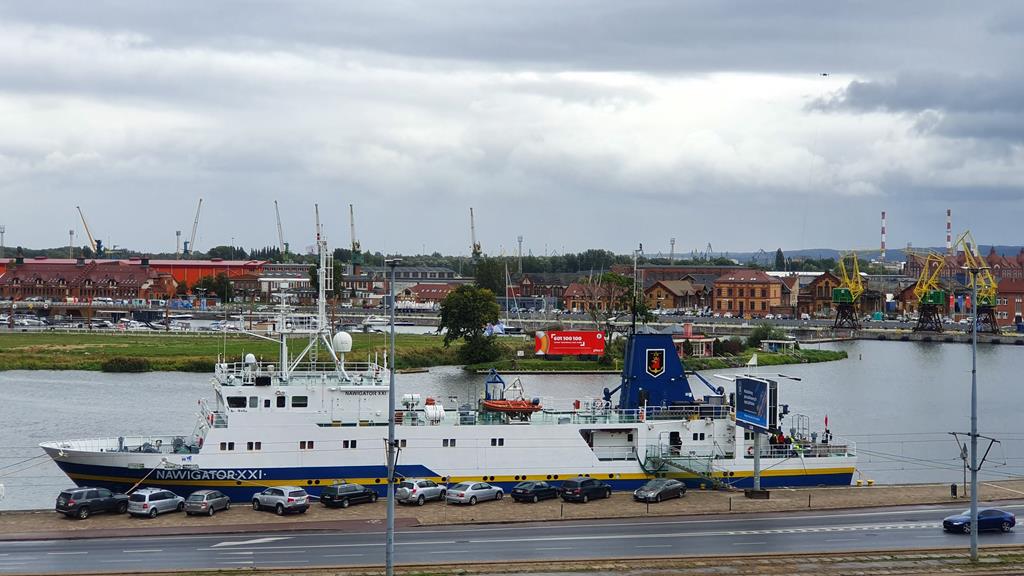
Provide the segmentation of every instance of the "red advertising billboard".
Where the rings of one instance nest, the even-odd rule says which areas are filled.
[[[603,332],[597,331],[537,331],[535,337],[535,354],[540,355],[603,355],[605,348],[605,338]]]

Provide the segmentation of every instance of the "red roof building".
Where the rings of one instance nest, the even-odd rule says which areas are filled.
[[[59,302],[78,301],[90,301],[94,298],[100,297],[122,300],[141,298],[169,298],[174,296],[177,285],[170,274],[156,270],[145,259],[133,264],[126,261],[106,260],[72,260],[70,265],[61,260],[49,260],[42,257],[7,266],[6,272],[0,278],[0,296],[16,300],[37,297]]]

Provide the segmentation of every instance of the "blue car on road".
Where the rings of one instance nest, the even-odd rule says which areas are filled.
[[[1015,516],[1011,513],[993,508],[979,509],[978,514],[979,531],[996,531],[1009,532],[1015,525]],[[948,517],[943,520],[943,529],[948,532],[971,533],[970,512],[969,508],[962,513]]]

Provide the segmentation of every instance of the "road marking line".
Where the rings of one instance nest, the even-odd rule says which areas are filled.
[[[829,542],[845,542],[858,541],[861,539],[855,538],[837,538],[833,539],[827,539],[824,541]]]
[[[274,564],[272,563],[281,564],[287,564],[289,565],[297,563],[309,563],[309,560],[261,560],[260,563],[263,564]]]
[[[214,548],[232,546],[250,545],[268,543],[292,538],[284,535],[284,537],[268,537],[248,540],[240,541],[226,541],[210,546]]]
[[[346,557],[361,557],[366,555],[364,554],[338,554],[334,555],[325,555],[323,556],[329,558]]]
[[[442,551],[431,551],[427,553],[434,554],[450,554],[463,553],[467,553],[470,551],[466,550],[446,550]]]
[[[222,552],[220,553],[226,556],[235,555],[252,555],[256,552],[250,551],[233,551],[231,552]]]
[[[122,553],[148,553],[163,552],[163,549],[135,549],[131,550],[123,550]]]
[[[134,559],[111,559],[109,560],[102,560],[99,562],[106,563],[115,563],[134,562],[138,562],[138,560]]]
[[[219,564],[223,564],[234,565],[244,564],[248,565],[254,563],[251,561],[221,561],[217,563]]]
[[[569,550],[573,548],[571,547],[542,547],[538,548],[535,548],[535,550],[542,551],[566,550]]]
[[[303,549],[301,550],[272,550],[261,553],[272,554],[297,554],[302,553],[304,554],[309,552]]]
[[[763,545],[768,543],[765,541],[758,541],[756,542],[740,542],[732,543],[733,546],[756,545]]]
[[[983,485],[994,488],[996,488],[1008,491],[1013,493],[1020,494],[1024,495],[1024,492],[1012,489],[997,485],[988,483],[983,483]]]
[[[639,545],[635,547],[638,548],[670,548],[674,546],[672,545]]]
[[[79,555],[88,554],[88,551],[71,551],[67,552],[47,552],[48,555]]]
[[[943,535],[924,535],[920,536],[916,536],[916,538],[923,539],[941,538],[945,538],[947,536]]]

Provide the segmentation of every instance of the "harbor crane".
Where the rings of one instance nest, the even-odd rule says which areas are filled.
[[[284,240],[283,230],[281,220],[278,204],[276,200],[274,202],[278,235],[279,239],[279,247],[281,254],[282,261],[287,263],[288,257],[288,244]]]
[[[75,207],[78,211],[91,248],[93,252],[94,257],[99,258],[105,254],[105,249],[103,245],[102,240],[94,239],[82,210],[79,205]]]
[[[354,275],[356,272],[355,267],[363,264],[363,256],[360,247],[360,243],[356,237],[354,212],[354,208],[352,204],[350,204],[350,229],[351,251],[351,261]]]
[[[199,198],[198,204],[191,234],[190,240],[184,244],[183,255],[187,257],[191,256],[194,251],[194,244],[195,240],[200,217],[200,213],[203,200]]]
[[[840,255],[838,262],[838,267],[840,275],[840,284],[832,290],[832,302],[836,312],[833,329],[843,328],[859,329],[860,325],[858,316],[859,300],[865,289],[860,273],[857,254],[854,250]],[[851,270],[848,272],[845,262],[848,259],[852,260]]]
[[[943,256],[933,251],[924,255],[907,251],[907,258],[915,257],[923,260],[921,272],[913,290],[918,302],[918,319],[913,331],[924,331],[943,332],[942,312],[947,300],[947,293],[940,283],[939,279],[946,261]]]
[[[473,209],[474,208],[470,207],[470,217],[471,239],[471,255],[474,262],[478,260],[482,255],[481,244],[477,241],[475,227],[475,221]]]
[[[998,284],[972,235],[969,230],[961,234],[954,246],[962,248],[968,273],[964,283],[969,287],[975,286],[977,291],[977,302],[972,303],[977,309],[978,324],[976,328],[979,332],[1000,333],[999,327],[996,321],[995,308],[998,303]],[[974,275],[969,274],[971,270],[976,271]]]

